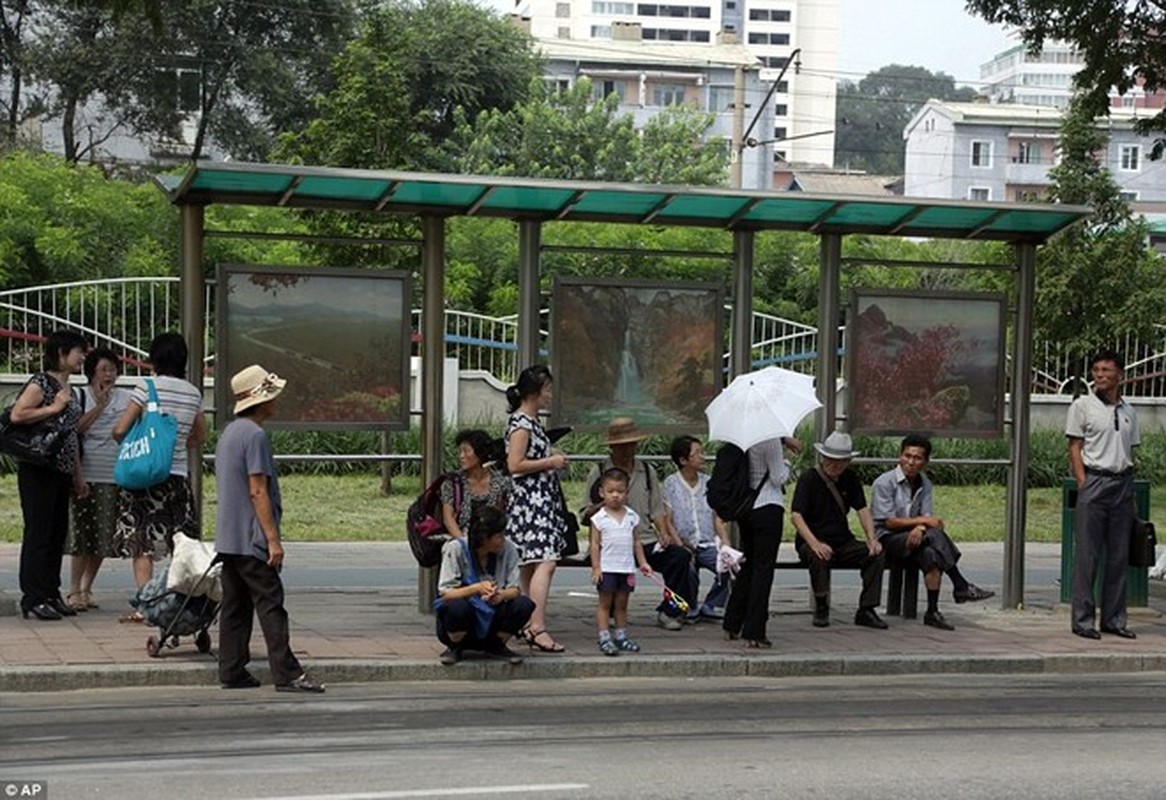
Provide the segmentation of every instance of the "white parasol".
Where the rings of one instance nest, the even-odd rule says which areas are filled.
[[[804,417],[822,406],[814,392],[813,377],[777,367],[771,366],[739,376],[710,403],[705,412],[709,423],[709,439],[733,443],[744,450],[764,440],[793,435]]]

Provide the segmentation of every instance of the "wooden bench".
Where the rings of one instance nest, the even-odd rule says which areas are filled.
[[[918,614],[918,602],[919,570],[914,568],[888,562],[884,567],[888,573],[886,613],[889,616],[901,616],[905,619],[916,619]],[[806,563],[800,560],[796,561],[779,560],[776,565],[777,570],[800,570],[809,573]],[[831,567],[831,572],[835,569],[858,569],[851,567]],[[810,604],[813,608],[815,601],[811,591]],[[827,579],[827,590],[829,594],[830,587],[828,574]]]
[[[917,619],[918,606],[919,570],[888,562],[885,567],[888,572],[886,615],[891,616],[900,616],[904,619]],[[589,555],[582,551],[579,555],[563,558],[557,562],[559,567],[590,567]],[[800,561],[777,560],[775,568],[779,570],[800,570],[809,573],[806,564]],[[812,608],[815,602],[811,591],[810,602]],[[838,569],[855,569],[847,567],[838,567]],[[828,593],[830,588],[828,583],[827,587]]]

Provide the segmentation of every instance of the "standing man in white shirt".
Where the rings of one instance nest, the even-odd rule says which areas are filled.
[[[1135,517],[1133,448],[1140,444],[1139,427],[1134,409],[1121,397],[1120,386],[1124,376],[1124,359],[1113,350],[1100,350],[1091,360],[1090,369],[1093,380],[1093,391],[1075,399],[1069,408],[1066,426],[1070,470],[1078,485],[1078,497],[1075,509],[1074,547],[1075,559],[1072,595],[1071,630],[1077,636],[1097,640],[1105,633],[1128,639],[1137,637],[1127,626],[1127,568],[1130,532]],[[1099,558],[1104,549],[1106,556],[1101,588],[1100,634],[1095,626],[1096,612],[1093,589]]]

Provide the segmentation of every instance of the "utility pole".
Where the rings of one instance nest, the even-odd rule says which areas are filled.
[[[733,188],[742,188],[743,167],[742,162],[744,146],[745,78],[744,64],[739,64],[734,68],[733,118],[731,148],[731,184]]]

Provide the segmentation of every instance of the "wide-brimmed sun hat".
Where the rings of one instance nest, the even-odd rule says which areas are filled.
[[[286,380],[258,365],[250,365],[234,375],[231,380],[231,388],[235,402],[233,413],[237,415],[242,411],[254,406],[275,399],[287,384]]]
[[[859,456],[860,452],[852,450],[852,437],[847,433],[840,431],[835,431],[828,436],[823,443],[815,443],[814,447],[818,453],[827,458],[838,460],[844,460]]]
[[[639,432],[633,419],[626,417],[618,417],[611,420],[608,426],[605,444],[609,446],[628,443],[636,443],[646,439],[647,435]]]

